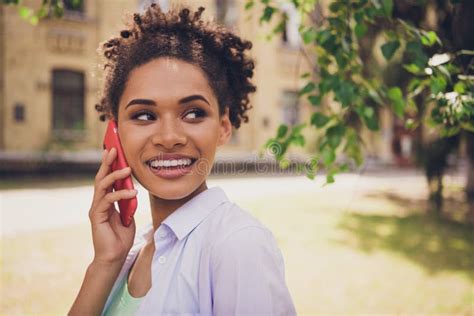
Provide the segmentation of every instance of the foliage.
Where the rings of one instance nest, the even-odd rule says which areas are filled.
[[[319,0],[287,0],[295,7],[303,19],[299,30],[303,43],[302,48],[308,58],[314,73],[305,73],[302,78],[307,81],[300,93],[315,109],[306,126],[323,132],[319,140],[318,150],[314,159],[323,163],[328,170],[327,181],[332,183],[334,174],[347,168],[347,164],[337,157],[346,157],[358,167],[363,163],[362,142],[358,132],[361,126],[373,131],[379,130],[378,113],[381,108],[389,107],[398,118],[405,119],[407,128],[415,128],[423,122],[439,130],[442,136],[455,135],[463,129],[474,131],[474,105],[473,64],[468,69],[458,66],[457,59],[464,55],[473,55],[474,51],[449,52],[435,32],[421,29],[404,20],[393,18],[394,0],[331,0],[328,14],[320,21],[314,21],[313,12],[318,5]],[[378,48],[387,63],[402,63],[410,79],[407,87],[387,85],[378,74],[367,68],[373,67],[362,58],[364,48],[362,43],[369,31],[385,38],[384,43]],[[280,161],[291,144],[301,145],[305,143],[301,125],[295,126],[287,133],[288,126],[281,125],[276,136],[267,142],[267,147],[278,144],[280,149],[276,158]],[[259,0],[263,8],[260,19],[260,24],[271,23],[275,19],[280,19],[272,34],[280,33],[287,18],[278,1]],[[430,114],[424,121],[418,121],[412,118],[422,105],[414,103],[414,97],[421,94],[429,94],[428,102],[433,104]],[[257,0],[248,0],[246,6],[247,10],[254,8]],[[322,102],[328,97],[331,102]]]
[[[64,0],[42,0],[40,7],[36,9],[23,5],[21,0],[1,0],[0,4],[7,5],[17,5],[18,13],[21,18],[27,21],[33,25],[36,25],[42,19],[48,17],[61,18],[64,14]],[[73,8],[74,7],[78,7],[82,4],[83,0],[69,0]]]

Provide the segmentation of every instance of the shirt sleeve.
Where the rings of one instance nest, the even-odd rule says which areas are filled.
[[[271,232],[262,227],[246,227],[230,234],[221,242],[215,245],[212,256],[212,275],[213,315],[296,315],[295,309],[285,281],[283,257]]]

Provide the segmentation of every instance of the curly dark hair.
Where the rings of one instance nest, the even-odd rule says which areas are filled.
[[[174,9],[164,13],[157,4],[151,4],[143,14],[135,13],[127,23],[128,29],[120,31],[120,37],[114,37],[102,44],[102,51],[106,59],[104,67],[105,75],[105,81],[103,93],[100,104],[96,104],[96,108],[101,114],[101,120],[112,117],[118,117],[118,105],[130,72],[135,68],[159,57],[170,57],[185,61],[200,67],[206,75],[218,102],[220,116],[228,107],[230,121],[235,128],[239,128],[242,120],[248,123],[248,117],[245,113],[252,107],[249,103],[249,93],[255,92],[256,88],[250,80],[253,76],[254,62],[244,51],[251,49],[252,43],[239,37],[220,25],[205,21],[201,18],[204,7],[199,7],[192,15],[188,8]]]

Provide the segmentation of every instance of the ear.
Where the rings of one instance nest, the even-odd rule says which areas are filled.
[[[218,142],[218,146],[220,146],[226,144],[230,140],[232,133],[232,125],[229,118],[229,110],[230,109],[226,108],[225,112],[220,118],[220,129]]]

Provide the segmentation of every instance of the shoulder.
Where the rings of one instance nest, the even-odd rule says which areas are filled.
[[[210,279],[214,303],[213,308],[214,314],[219,315],[237,314],[242,315],[295,315],[296,313],[285,280],[283,257],[278,247],[272,232],[249,213],[232,203],[212,219],[219,223],[219,234],[211,235],[210,267]]]
[[[223,243],[227,243],[240,240],[242,241],[246,241],[250,238],[249,234],[260,239],[274,238],[269,229],[250,213],[246,210],[243,209],[236,204],[231,202],[227,202],[222,204],[210,219],[208,224],[213,236],[213,241],[211,244],[215,247]]]
[[[250,213],[246,210],[243,209],[233,202],[228,201],[221,204],[217,211],[212,218],[210,223],[213,227],[217,229],[222,228],[227,234],[249,227],[257,227],[262,229],[266,229],[261,222]]]
[[[281,258],[281,254],[274,236],[270,230],[251,214],[234,203],[229,202],[222,205],[209,224],[211,228],[210,241],[211,260],[216,268],[224,261],[233,260],[232,258],[240,258],[239,261],[243,258],[249,262],[257,261],[265,258],[275,263],[280,264]]]

